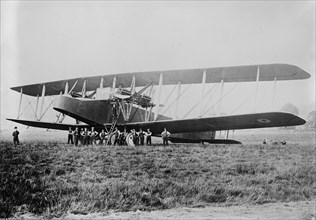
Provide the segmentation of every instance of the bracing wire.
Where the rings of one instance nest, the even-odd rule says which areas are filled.
[[[204,112],[201,116],[203,116],[207,113],[208,113],[210,109],[219,103],[229,94],[234,90],[235,90],[238,85],[239,84],[236,84],[232,87],[234,88],[232,88],[225,94],[216,102],[215,103],[215,104],[207,109],[208,110]]]
[[[250,94],[250,95],[245,98],[247,99],[243,99],[245,100],[239,104],[230,114],[231,115],[234,113],[242,106],[246,103],[248,102],[246,101],[249,101],[249,98],[250,100],[253,95],[254,94]],[[260,90],[263,86],[262,84],[260,87]]]
[[[170,95],[166,95],[166,90],[163,90],[164,94],[166,97],[164,101],[161,103],[164,105],[168,102],[169,98],[170,98],[177,87],[177,86],[178,85],[174,86],[169,94]],[[159,108],[157,114],[160,114],[161,110]],[[163,114],[162,112],[161,114]]]
[[[193,105],[191,109],[185,114],[183,118],[184,118],[190,114],[196,107],[197,105],[201,100],[199,100],[194,104],[196,105]],[[207,95],[209,93],[215,88],[216,88],[217,84],[213,87],[209,88],[207,92],[204,94],[203,95],[202,100],[204,100],[204,99]]]
[[[35,116],[36,114],[32,106],[31,102],[27,96],[28,102],[29,106],[30,104],[31,109],[34,114]]]
[[[212,88],[210,92],[209,91],[210,97],[210,101],[213,112],[214,113],[215,113],[212,99],[212,95],[211,91],[213,90]],[[217,89],[217,85],[219,84],[216,84],[213,86],[215,90],[214,89],[214,94],[215,93]],[[202,112],[204,112],[207,106],[207,104],[206,104],[203,109]]]
[[[41,120],[48,110],[52,104],[53,104],[54,100],[51,100],[50,104],[48,106],[45,110],[41,117],[38,119]]]
[[[180,95],[175,98],[172,102],[171,105],[168,106],[162,113],[162,115],[168,110],[175,104],[177,99],[181,98],[185,93],[190,88],[192,84],[189,84]]]

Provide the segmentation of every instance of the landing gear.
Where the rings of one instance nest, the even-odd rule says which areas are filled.
[[[133,141],[133,134],[128,134],[126,137],[126,142],[128,146],[135,146],[134,142]]]

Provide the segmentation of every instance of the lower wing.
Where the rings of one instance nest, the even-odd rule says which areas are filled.
[[[305,120],[299,117],[289,113],[279,112],[270,112],[266,113],[247,114],[241,115],[226,116],[203,118],[188,119],[178,120],[171,120],[129,123],[125,125],[128,128],[140,128],[145,129],[150,128],[153,134],[160,134],[163,130],[165,128],[172,133],[200,132],[205,131],[235,130],[240,129],[262,128],[273,127],[283,127],[301,125],[305,124],[307,122]]]
[[[61,130],[69,130],[69,127],[75,128],[73,127],[83,128],[87,127],[88,128],[92,127],[91,125],[83,124],[75,124],[57,123],[48,122],[36,121],[25,120],[15,119],[8,119],[10,118],[6,119],[15,122],[32,127],[36,127],[43,128]]]
[[[290,113],[278,112],[270,112],[266,113],[246,114],[240,115],[226,116],[202,118],[175,120],[152,121],[148,122],[137,122],[133,123],[117,124],[117,128],[121,129],[125,127],[128,129],[137,129],[142,128],[143,130],[150,128],[153,134],[159,135],[163,130],[165,128],[172,133],[200,132],[205,131],[235,130],[240,129],[260,128],[275,127],[283,127],[301,125],[307,122],[303,119]],[[75,127],[77,126],[81,128],[94,126],[97,130],[105,126],[99,125],[100,126],[88,125],[66,124],[35,121],[12,119],[6,119],[8,120],[29,126],[52,129],[67,130],[71,127]],[[111,124],[106,124],[106,126],[111,126]]]

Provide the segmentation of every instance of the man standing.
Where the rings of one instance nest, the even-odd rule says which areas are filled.
[[[105,145],[107,141],[107,137],[108,133],[105,132],[105,129],[102,129],[101,133],[99,135],[100,138],[99,145],[103,145],[104,144]]]
[[[74,144],[73,139],[73,132],[71,127],[69,127],[68,136],[68,140],[67,144],[72,143],[70,144]]]
[[[140,131],[138,132],[139,140],[140,145],[144,145],[144,136],[145,136],[144,132],[140,127]]]
[[[137,134],[135,129],[132,129],[131,131],[133,139],[133,141],[134,145],[138,145],[137,140],[138,139]]]
[[[127,145],[126,138],[128,134],[126,127],[124,127],[123,133],[121,135],[121,145]]]
[[[146,145],[151,145],[151,137],[152,133],[148,127],[146,135]]]
[[[119,145],[120,143],[119,144],[120,138],[119,140],[121,132],[119,131],[117,127],[116,126],[114,132],[112,132],[112,136],[114,136],[114,142],[112,143],[115,147],[115,145]]]
[[[73,131],[74,145],[77,146],[78,146],[78,142],[80,135],[80,131],[79,133],[78,127],[76,127],[74,133]]]
[[[84,128],[84,131],[81,132],[81,135],[83,139],[83,145],[88,145],[89,143],[89,133],[87,128]]]
[[[18,145],[19,145],[19,137],[18,139],[19,131],[18,132],[17,127],[14,127],[14,132],[12,134],[13,138],[13,142],[15,146]]]
[[[170,134],[165,127],[164,130],[161,134],[161,136],[163,140],[163,144],[164,146],[168,146],[168,139],[170,135]]]
[[[98,132],[94,130],[94,127],[92,127],[92,129],[90,133],[90,144],[95,145],[96,145],[96,140],[98,133]]]

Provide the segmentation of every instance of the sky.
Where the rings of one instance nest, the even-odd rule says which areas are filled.
[[[1,128],[12,125],[4,118],[17,118],[19,94],[11,90],[10,87],[85,76],[130,72],[177,69],[280,63],[296,65],[310,74],[311,78],[306,80],[277,82],[275,104],[271,104],[273,83],[260,83],[256,111],[277,110],[287,103],[291,103],[298,107],[301,117],[305,118],[310,111],[315,110],[315,1],[179,1],[25,1],[1,1]],[[226,95],[221,108],[227,114],[248,113],[253,110],[255,83],[245,83],[241,85],[226,84],[224,90]],[[184,116],[200,95],[201,86],[192,86],[183,96],[180,116]],[[219,91],[218,87],[212,91],[213,104],[218,99]],[[23,99],[22,109],[30,102],[35,103],[29,96]],[[188,116],[195,117],[200,111],[198,107]],[[166,98],[171,88],[167,88],[163,94]],[[210,101],[205,99],[205,110]],[[21,117],[30,117],[30,111]],[[211,88],[216,85],[207,85]],[[217,106],[214,112],[219,111]],[[51,112],[52,118],[55,113]]]

